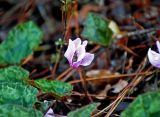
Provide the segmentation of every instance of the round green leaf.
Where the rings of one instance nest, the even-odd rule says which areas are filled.
[[[109,45],[110,41],[111,41],[113,32],[111,30],[109,27],[109,21],[94,13],[89,13],[86,18],[85,22],[84,23],[84,28],[81,34],[84,37],[92,41],[101,45],[105,46]]]
[[[34,103],[37,101],[37,97],[36,97],[38,92],[39,91],[35,88],[29,85],[23,84],[25,83],[15,82],[1,82],[0,85],[0,105],[8,103],[13,104],[21,105],[27,107],[33,107]]]
[[[0,105],[0,117],[43,117],[42,113],[39,111],[32,108],[27,108],[20,105],[5,104],[4,105]]]
[[[123,113],[122,111],[121,117],[128,117],[129,114],[129,117],[159,117],[160,113],[160,107],[159,109],[160,103],[160,91],[155,91],[157,92],[152,92],[141,95],[136,98],[129,106]]]
[[[5,68],[1,69],[0,70],[0,82],[5,81],[20,81],[28,79],[29,76],[29,72],[20,67],[16,66],[12,66],[10,67]]]
[[[73,90],[73,86],[68,83],[62,82],[63,81],[49,80],[41,79],[39,80],[35,80],[34,83],[35,87],[39,88],[40,89],[45,93],[53,93],[55,97],[61,97],[65,96],[70,95],[72,90]]]
[[[30,21],[28,22],[27,22],[19,24],[12,29],[9,33],[7,37],[0,45],[0,53],[1,51],[0,58],[0,65],[17,64],[18,64],[29,55],[32,54],[33,49],[37,47],[41,41],[42,37],[42,32],[37,26],[34,22]]]

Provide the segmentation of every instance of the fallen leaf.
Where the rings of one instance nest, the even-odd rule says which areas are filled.
[[[113,91],[112,89],[113,94],[114,93],[118,93],[124,89],[128,84],[128,82],[124,80],[121,79],[118,81],[119,82],[112,86]]]
[[[92,78],[99,78],[109,76],[120,75],[120,73],[116,72],[112,72],[108,70],[102,69],[100,70],[91,70],[86,72],[86,76]],[[109,79],[111,78],[104,80],[99,80],[91,81],[90,83],[95,86],[99,86],[103,84],[107,85],[106,84],[106,83],[113,84],[117,82],[118,80],[114,78],[115,79]]]
[[[107,95],[107,92],[111,89],[111,85],[109,84],[107,84],[104,89],[105,90],[100,91],[97,95],[96,98],[99,99],[105,99]]]

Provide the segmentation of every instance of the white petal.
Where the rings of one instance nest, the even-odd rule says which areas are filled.
[[[156,67],[160,68],[160,54],[152,50],[150,49],[152,48],[149,48],[148,53],[148,58],[151,64]]]
[[[73,41],[75,45],[75,48],[78,48],[81,44],[81,40],[82,39],[78,38]]]
[[[85,41],[83,41],[82,45],[86,46],[88,42],[86,39]]]
[[[53,110],[50,108],[47,112],[44,117],[55,117],[54,114]]]
[[[86,52],[85,47],[84,45],[80,45],[77,49],[76,51],[77,57],[77,62],[81,61],[84,57]]]
[[[67,49],[64,55],[68,60],[71,66],[72,63],[72,60],[76,50],[75,47],[75,45],[73,41],[69,39],[69,44]]]
[[[94,58],[94,54],[86,53],[84,58],[82,59],[81,64],[81,65],[85,66],[89,66],[87,65],[91,64],[91,62],[92,62]]]
[[[160,42],[158,41],[156,41],[157,49],[158,47],[158,51],[160,54]]]

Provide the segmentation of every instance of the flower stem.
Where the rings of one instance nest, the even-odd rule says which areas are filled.
[[[85,77],[82,73],[82,69],[78,68],[78,72],[80,76],[80,79],[83,81],[82,84],[84,88],[85,92],[85,96],[89,98],[88,99],[92,102],[94,101],[92,100],[91,96],[88,95],[87,87],[87,83]]]

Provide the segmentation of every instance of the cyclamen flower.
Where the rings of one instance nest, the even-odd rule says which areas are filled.
[[[84,66],[88,66],[92,62],[94,58],[94,54],[93,54],[86,52],[86,49],[85,48],[88,42],[89,41],[83,41],[83,43],[82,43],[80,38],[75,39],[73,42],[70,38],[69,40],[69,44],[67,49],[64,55],[68,60],[70,65],[71,66],[75,68],[77,68],[81,65]]]
[[[158,50],[159,53],[158,53],[154,51],[150,49],[152,48],[149,48],[148,53],[148,58],[151,64],[156,67],[159,68],[160,68],[160,42],[158,41],[156,41],[156,43]]]

